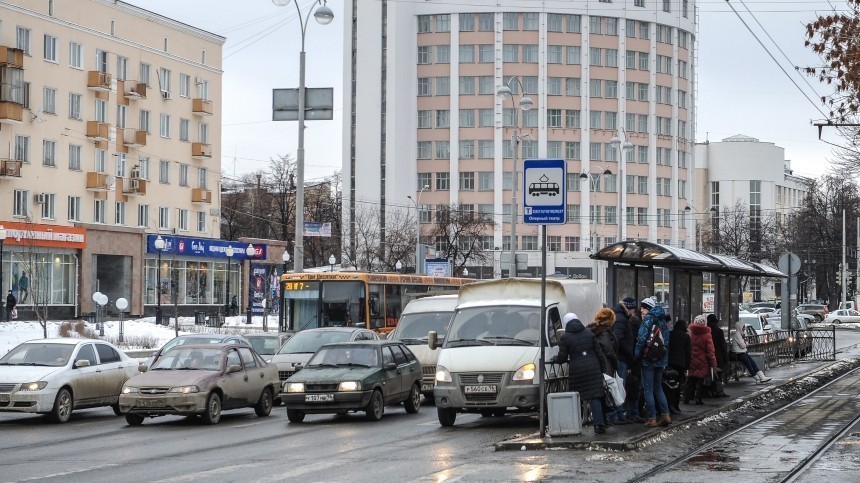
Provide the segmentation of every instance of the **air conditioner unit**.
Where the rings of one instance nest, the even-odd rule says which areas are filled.
[[[141,174],[139,170],[137,169],[132,169],[130,172],[130,177],[134,179],[137,178],[141,178]]]
[[[196,76],[195,78],[195,82],[198,86],[199,85],[203,84],[204,81],[202,77]]]
[[[47,201],[48,195],[43,193],[39,193],[34,195],[34,199],[33,200],[35,204],[43,204]]]
[[[168,91],[161,91],[161,96],[162,94],[163,99],[167,100],[171,99],[171,93]]]
[[[130,186],[131,190],[135,190],[135,191],[139,189],[139,179],[131,179],[130,182]]]

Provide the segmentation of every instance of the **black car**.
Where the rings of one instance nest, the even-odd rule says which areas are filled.
[[[379,340],[328,344],[320,347],[305,367],[285,381],[280,397],[287,408],[288,419],[295,423],[302,422],[306,414],[331,413],[344,414],[348,412],[364,411],[368,420],[377,421],[382,417],[384,406],[404,403],[407,414],[417,413],[420,407],[422,370],[419,362],[407,346],[397,341]]]
[[[172,339],[159,349],[153,353],[145,362],[147,368],[151,367],[163,354],[175,347],[188,344],[218,344],[218,343],[251,345],[249,341],[241,335],[231,334],[200,333],[196,334],[191,334],[181,335]]]

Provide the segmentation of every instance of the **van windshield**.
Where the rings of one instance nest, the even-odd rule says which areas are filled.
[[[740,316],[740,321],[744,323],[753,327],[757,332],[761,332],[763,330],[761,320],[758,315],[746,316]]]
[[[450,321],[454,311],[446,311],[444,312],[422,313],[414,313],[402,315],[397,325],[397,327],[391,339],[402,341],[408,345],[426,344],[429,331],[435,331],[440,340],[444,338]]]
[[[480,345],[512,345],[537,346],[540,334],[540,309],[535,307],[512,306],[476,307],[460,309],[454,315],[444,344],[445,348]]]

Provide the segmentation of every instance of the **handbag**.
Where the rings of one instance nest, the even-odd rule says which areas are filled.
[[[626,392],[624,388],[623,381],[616,373],[613,377],[604,373],[603,375],[605,384],[605,389],[606,395],[605,399],[608,406],[615,407],[620,407],[623,405],[626,398]]]
[[[18,316],[17,308],[13,308],[10,313],[10,317],[15,320]]]

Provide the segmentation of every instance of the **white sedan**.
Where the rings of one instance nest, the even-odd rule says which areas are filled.
[[[138,363],[112,344],[98,340],[65,338],[29,340],[17,346],[0,359],[0,412],[11,412],[47,414],[53,422],[63,423],[69,420],[73,410],[110,405],[119,416],[118,400],[123,384],[131,377],[138,373]]]
[[[829,313],[822,322],[825,324],[858,323],[860,323],[860,312],[849,309],[840,309]]]

